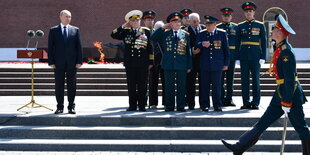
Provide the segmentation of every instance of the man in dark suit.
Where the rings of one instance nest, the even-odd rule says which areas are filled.
[[[75,103],[74,103],[76,92],[76,75],[77,69],[81,67],[82,63],[82,46],[81,44],[79,28],[69,25],[71,21],[71,14],[68,10],[64,10],[60,12],[60,17],[61,23],[58,25],[51,28],[49,33],[48,44],[48,60],[49,66],[54,69],[55,77],[55,90],[57,103],[57,109],[55,112],[55,114],[63,113],[64,103],[64,87],[65,75],[67,80],[68,100],[69,103],[68,108],[68,113],[75,114]]]
[[[221,81],[222,71],[228,70],[229,60],[229,50],[228,43],[227,34],[225,30],[219,29],[215,26],[219,19],[211,16],[207,15],[205,16],[206,30],[201,31],[198,35],[196,39],[196,47],[200,49],[201,54],[200,57],[201,85],[201,91],[200,98],[202,111],[208,112],[210,107],[210,101],[209,97],[210,91],[210,86],[212,83],[212,98],[214,109],[214,111],[220,112],[222,111],[221,86]]]
[[[206,28],[204,25],[200,24],[200,18],[199,14],[195,13],[191,13],[189,16],[190,24],[192,24],[183,30],[186,30],[190,35],[190,46],[192,50],[192,60],[193,70],[192,68],[191,72],[187,73],[186,88],[186,103],[188,106],[189,110],[194,110],[195,104],[196,84],[196,78],[198,75],[198,79],[200,82],[200,74],[199,70],[200,60],[200,54],[199,53],[200,49],[196,48],[195,49],[196,39],[197,35],[201,32],[200,31]]]

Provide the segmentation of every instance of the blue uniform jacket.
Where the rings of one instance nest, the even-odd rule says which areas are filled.
[[[155,31],[151,37],[151,40],[155,42],[159,42],[162,48],[163,54],[161,63],[162,69],[167,70],[185,70],[192,69],[192,58],[190,45],[190,41],[189,34],[185,30],[181,30],[179,34],[177,39],[174,38],[173,34],[173,30],[165,30],[162,28],[160,28]]]
[[[210,34],[207,30],[203,30],[202,32],[198,34],[196,41],[196,45],[198,49],[199,47],[201,51],[200,60],[200,70],[205,71],[218,71],[222,70],[223,66],[228,66],[229,62],[229,49],[228,45],[227,34],[224,30],[216,28],[213,36],[210,36]],[[207,48],[203,47],[202,44],[203,41],[208,41],[212,44]]]

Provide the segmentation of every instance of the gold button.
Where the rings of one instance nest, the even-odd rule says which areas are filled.
[[[250,48],[250,46],[247,47]]]
[[[176,58],[176,56],[173,57]]]
[[[131,55],[134,56],[134,54]]]
[[[140,55],[137,56],[140,57]]]
[[[250,36],[249,39],[251,38]]]
[[[212,50],[212,48],[209,49]]]
[[[212,59],[212,57],[209,58]]]

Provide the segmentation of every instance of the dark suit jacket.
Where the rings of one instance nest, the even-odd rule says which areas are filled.
[[[49,33],[48,44],[48,61],[49,65],[56,65],[56,69],[75,69],[75,65],[78,64],[82,64],[82,47],[80,37],[79,28],[69,25],[68,28],[68,39],[65,43],[62,33],[61,26],[59,25],[51,28]]]

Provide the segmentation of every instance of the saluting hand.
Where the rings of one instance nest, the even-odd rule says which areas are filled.
[[[165,26],[164,24],[162,28],[165,29],[171,29],[171,24],[170,23],[166,23]]]
[[[203,47],[207,48],[211,45],[209,41],[203,41],[202,44]]]
[[[123,28],[127,27],[131,27],[132,26],[128,23],[130,22],[127,22],[123,24],[122,27]]]

